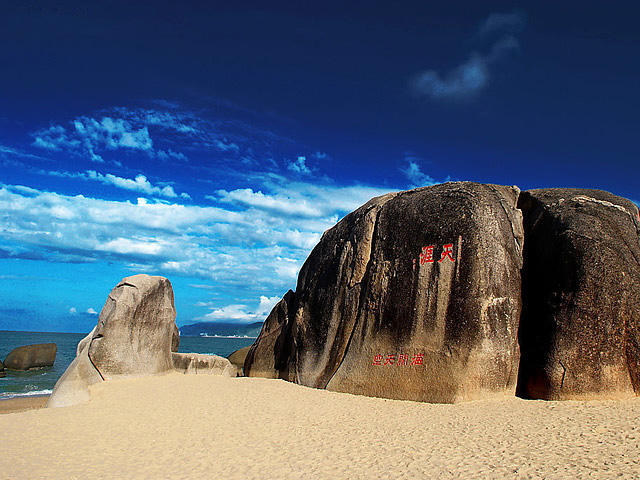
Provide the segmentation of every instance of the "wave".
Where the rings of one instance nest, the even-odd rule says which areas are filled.
[[[0,400],[22,397],[36,396],[49,395],[52,393],[53,389],[47,389],[45,390],[40,390],[24,392],[12,392],[0,393]]]

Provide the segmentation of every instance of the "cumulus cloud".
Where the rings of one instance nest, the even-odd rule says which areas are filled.
[[[206,321],[219,321],[250,322],[263,321],[271,310],[280,299],[279,296],[268,297],[266,296],[260,296],[258,307],[253,309],[246,305],[242,304],[233,304],[218,308],[212,308],[211,312],[203,316],[195,319]],[[210,303],[200,303],[200,306],[210,306]]]
[[[311,170],[306,164],[306,156],[298,156],[296,160],[288,162],[287,167],[290,171],[301,174],[310,174]]]
[[[213,197],[216,206],[191,206],[148,200],[136,203],[89,198],[82,195],[70,196],[25,187],[4,185],[0,189],[0,245],[6,258],[35,258],[56,262],[80,262],[113,261],[126,265],[132,270],[207,279],[219,285],[285,290],[292,287],[300,267],[325,230],[333,226],[340,217],[385,190],[363,186],[340,187],[315,185],[302,182],[290,184],[283,177],[269,176],[264,178],[265,193],[244,189],[221,193]],[[306,202],[307,211],[298,207]],[[321,206],[313,210],[313,203]]]
[[[97,181],[107,185],[113,185],[120,188],[148,194],[149,195],[158,195],[167,198],[176,198],[179,196],[183,198],[191,198],[187,193],[176,194],[172,186],[167,185],[162,187],[152,185],[144,175],[140,174],[133,179],[129,179],[110,174],[104,175],[92,170],[86,171],[86,178]]]
[[[155,102],[160,108],[133,108],[117,107],[78,117],[64,124],[54,124],[46,128],[41,128],[33,132],[33,146],[46,150],[68,152],[99,163],[111,161],[117,164],[119,160],[113,156],[118,152],[137,152],[162,161],[177,160],[186,163],[188,154],[195,150],[210,150],[242,161],[253,160],[253,147],[269,148],[278,143],[292,145],[296,143],[289,139],[234,119],[216,118],[212,120],[186,110],[180,110],[177,105],[164,102]],[[304,166],[296,161],[300,168],[304,171]]]
[[[117,187],[123,189],[147,194],[153,196],[159,196],[167,198],[183,198],[187,199],[191,197],[186,193],[177,194],[172,186],[168,185],[162,186],[153,185],[144,174],[139,174],[133,179],[126,178],[117,176],[113,174],[103,174],[94,170],[88,170],[83,173],[79,173],[52,171],[45,171],[41,170],[39,173],[57,177],[80,179],[99,182],[103,184]],[[139,201],[144,201],[144,199],[139,199]]]
[[[462,99],[475,96],[485,89],[490,82],[492,70],[497,62],[507,58],[520,49],[519,40],[512,34],[519,33],[524,27],[524,16],[519,13],[510,13],[506,14],[494,13],[482,22],[478,28],[478,36],[487,37],[491,34],[501,34],[502,36],[492,44],[486,53],[472,52],[464,63],[443,74],[434,69],[425,70],[413,76],[410,81],[410,87],[416,93],[436,100],[449,99]]]
[[[97,313],[93,308],[88,308],[86,311],[87,314],[94,315],[98,315],[98,311]]]
[[[346,186],[320,185],[307,182],[292,182],[281,176],[273,174],[261,179],[271,192],[265,193],[248,188],[228,191],[224,190],[217,191],[215,196],[206,196],[212,200],[266,212],[286,218],[298,218],[313,221],[322,220],[326,226],[334,223],[341,216],[357,208],[372,198],[389,192],[391,190],[376,187],[364,186]]]
[[[405,157],[405,165],[400,168],[410,182],[409,188],[415,188],[432,185],[437,183],[432,177],[422,172],[418,158],[410,155]]]

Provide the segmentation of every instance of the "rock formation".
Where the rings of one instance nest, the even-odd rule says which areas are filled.
[[[228,359],[216,355],[212,355],[192,353],[172,353],[174,370],[188,374],[208,374],[219,375],[229,377],[237,377],[237,369]]]
[[[180,332],[178,328],[174,322],[173,327],[171,346],[171,352],[178,352],[179,350],[180,338]]]
[[[175,330],[175,313],[173,292],[170,283],[166,278],[143,275],[136,275],[123,279],[111,292],[100,314],[98,323],[91,333],[78,344],[77,356],[57,383],[48,404],[50,406],[64,406],[88,399],[88,386],[98,381],[122,377],[133,377],[159,374],[173,370],[171,351]]]
[[[272,311],[245,361],[245,375],[284,379],[312,387],[381,397],[436,402],[452,402],[514,394],[519,356],[517,330],[521,307],[520,274],[523,239],[521,214],[516,205],[519,192],[518,188],[460,182],[432,186],[375,198],[349,215],[325,233],[301,269],[295,293],[290,291]]]
[[[6,375],[3,363],[4,362],[0,361],[0,378],[4,377]]]
[[[35,344],[17,347],[8,354],[4,361],[4,367],[9,370],[27,370],[29,369],[53,366],[55,361],[58,346],[54,343],[45,343],[43,344]]]
[[[523,210],[525,234],[523,284],[523,306],[519,335],[522,354],[518,385],[518,395],[528,398],[560,400],[565,399],[588,399],[627,396],[640,393],[640,220],[637,206],[627,200],[603,191],[576,189],[543,189],[522,192],[518,205]]]
[[[233,365],[237,367],[239,376],[243,376],[243,369],[245,360],[248,353],[251,347],[245,347],[237,350],[231,353],[227,358]]]

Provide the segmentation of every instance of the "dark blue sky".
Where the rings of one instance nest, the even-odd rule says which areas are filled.
[[[161,6],[153,2],[55,2],[3,2],[0,6],[0,298],[0,328],[84,330],[92,326],[108,292],[122,276],[141,271],[169,276],[175,287],[179,324],[203,319],[248,321],[262,318],[272,303],[295,283],[296,271],[324,229],[375,194],[453,179],[517,185],[523,189],[552,186],[601,188],[637,201],[640,61],[639,9],[634,2],[563,4],[550,2],[326,2],[311,6],[306,2],[184,2]]]

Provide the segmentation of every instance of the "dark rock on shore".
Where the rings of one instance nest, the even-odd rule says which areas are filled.
[[[519,335],[522,354],[518,382],[518,395],[528,398],[557,400],[570,399],[592,399],[640,394],[640,220],[637,206],[628,200],[600,190],[568,189],[542,189],[522,192],[518,205],[523,211],[525,236],[523,281],[523,306]]]
[[[519,189],[512,187],[459,182],[432,186],[375,198],[347,216],[334,227],[326,232],[301,269],[295,293],[290,291],[272,311],[245,360],[245,375],[281,378],[304,385],[338,391],[391,398],[447,403],[495,396],[514,395],[519,354],[516,335],[521,306],[520,276],[523,238],[521,214],[516,208]]]
[[[0,361],[0,378],[5,377],[3,376],[7,376],[6,375],[3,363],[4,362]]]
[[[49,367],[54,365],[57,352],[57,345],[54,343],[46,343],[42,344],[36,344],[18,347],[11,351],[4,360],[4,367],[9,370],[26,370],[34,368]]]

